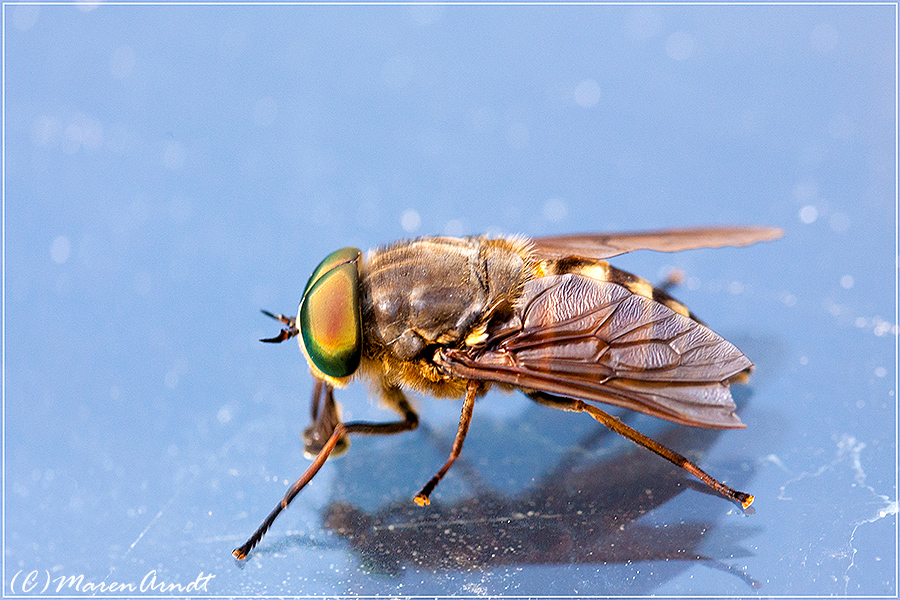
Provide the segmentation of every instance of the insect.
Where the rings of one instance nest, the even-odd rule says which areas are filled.
[[[312,424],[304,431],[305,451],[315,459],[245,544],[232,552],[237,559],[245,559],[281,513],[331,456],[347,450],[349,434],[388,435],[416,429],[419,419],[403,390],[447,398],[464,398],[459,424],[449,458],[413,499],[421,507],[461,453],[475,403],[492,385],[521,391],[539,403],[566,411],[583,413],[686,470],[721,495],[748,508],[755,497],[728,487],[685,458],[596,407],[594,402],[615,405],[688,426],[725,429],[745,427],[736,414],[729,384],[746,381],[753,364],[739,349],[707,327],[681,303],[643,279],[611,266],[603,259],[641,249],[669,252],[706,247],[743,246],[780,237],[781,230],[767,227],[716,227],[615,234],[584,234],[530,239],[523,237],[427,237],[397,243],[363,254],[357,248],[343,248],[324,258],[305,285],[296,318],[263,312],[287,325],[278,335],[263,342],[281,342],[296,336],[315,379],[311,409]],[[384,404],[402,417],[386,423],[342,422],[333,392],[358,377],[370,380]]]

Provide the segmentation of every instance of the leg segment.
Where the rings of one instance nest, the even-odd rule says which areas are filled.
[[[469,427],[473,411],[476,394],[482,388],[477,381],[469,381],[456,437],[452,447],[450,456],[441,469],[435,474],[415,497],[414,500],[418,506],[425,506],[430,503],[429,496],[459,456]]]
[[[529,397],[541,404],[572,412],[585,412],[614,432],[619,434],[648,449],[691,473],[701,481],[721,495],[731,500],[740,503],[745,510],[754,502],[754,496],[733,489],[713,478],[684,456],[662,445],[605,412],[580,400],[560,397],[540,392],[531,392]]]
[[[329,437],[319,451],[312,463],[300,478],[295,481],[281,500],[245,544],[233,551],[234,557],[242,561],[259,542],[280,514],[319,471],[339,443],[347,434],[354,433],[365,435],[389,435],[415,429],[418,425],[418,416],[405,398],[400,390],[396,389],[390,399],[391,406],[405,416],[402,421],[383,423],[359,422],[342,423],[335,420]],[[318,381],[314,393],[314,403],[313,414],[315,422],[313,428],[322,423],[320,433],[327,430],[327,420],[322,416],[334,407],[332,387],[325,384],[325,405],[320,411],[317,407],[321,391]]]
[[[333,433],[316,458],[304,474],[293,484],[285,495],[250,538],[240,547],[233,550],[233,556],[240,560],[245,559],[250,551],[256,546],[274,522],[282,510],[286,508],[294,498],[317,473],[333,450],[337,442],[345,432],[345,426],[339,422]]]
[[[340,416],[337,404],[333,396],[333,387],[317,379],[314,388],[311,405],[311,414],[312,424],[304,430],[302,437],[304,441],[304,452],[308,458],[313,458],[320,452],[331,436],[340,421]],[[336,444],[333,452],[334,456],[341,456],[349,447],[349,440],[343,435]]]

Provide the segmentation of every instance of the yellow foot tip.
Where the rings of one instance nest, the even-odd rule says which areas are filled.
[[[753,503],[755,499],[755,496],[751,495],[747,495],[747,497],[740,503],[742,503],[742,507],[745,509],[749,508]]]
[[[426,506],[430,504],[430,501],[428,497],[420,493],[414,498],[414,502],[420,507]]]

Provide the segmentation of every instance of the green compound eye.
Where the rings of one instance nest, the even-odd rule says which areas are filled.
[[[352,375],[358,367],[361,359],[362,339],[359,288],[359,274],[356,262],[361,253],[357,248],[345,248],[329,255],[313,273],[300,305],[298,319],[304,348],[311,361],[321,372],[331,377],[340,378]]]
[[[361,255],[361,251],[357,248],[353,247],[346,247],[330,253],[315,269],[309,279],[304,289],[302,297],[305,296],[314,283],[324,274],[340,264],[357,261]]]

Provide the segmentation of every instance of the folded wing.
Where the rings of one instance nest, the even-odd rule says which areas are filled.
[[[616,405],[686,425],[715,428],[744,428],[736,413],[729,387],[730,382],[753,367],[751,362],[735,346],[699,322],[674,311],[653,299],[633,293],[620,284],[571,273],[540,278],[527,283],[514,317],[495,329],[496,333],[483,347],[444,350],[440,359],[453,376],[511,384],[533,390]]]
[[[726,246],[746,246],[759,242],[773,240],[782,237],[782,232],[779,228],[747,226],[692,228],[642,232],[602,234],[581,234],[535,238],[533,242],[537,255],[544,258],[556,259],[574,256],[597,259],[603,259],[642,249],[664,252],[674,252],[691,249],[706,248],[716,248]]]

